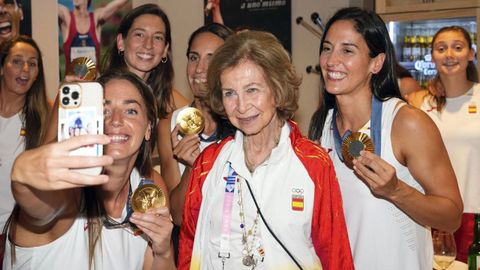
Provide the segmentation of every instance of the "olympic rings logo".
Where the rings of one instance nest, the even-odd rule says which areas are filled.
[[[304,190],[300,188],[292,188],[292,193],[299,194],[303,194],[304,192]]]

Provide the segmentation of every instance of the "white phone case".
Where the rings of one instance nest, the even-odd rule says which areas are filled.
[[[59,89],[58,137],[58,142],[72,137],[87,134],[103,134],[103,88],[98,82],[74,82],[62,84]],[[71,156],[99,156],[103,155],[103,145],[96,144],[79,148],[70,153]],[[90,168],[74,169],[84,174],[97,175],[101,173],[103,167],[92,167]]]

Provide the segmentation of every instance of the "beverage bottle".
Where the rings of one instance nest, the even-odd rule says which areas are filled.
[[[432,54],[431,48],[433,39],[433,36],[435,32],[433,29],[429,29],[427,38],[426,42],[427,48],[427,54]]]
[[[474,238],[472,243],[469,248],[468,253],[468,270],[479,270],[480,268],[480,214],[475,214],[474,231]]]
[[[426,36],[422,35],[418,37],[418,41],[420,49],[420,53],[419,60],[423,60],[425,56],[427,53],[427,43]]]
[[[410,39],[411,39],[409,35],[405,35],[402,49],[402,60],[405,61],[411,61],[411,44]]]

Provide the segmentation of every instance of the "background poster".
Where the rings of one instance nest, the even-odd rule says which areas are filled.
[[[116,11],[114,15],[102,25],[102,28],[100,40],[101,49],[100,56],[100,64],[104,56],[107,52],[113,42],[116,42],[116,32],[121,20],[126,13],[131,9],[131,1],[128,1],[128,3],[117,11]],[[59,55],[60,79],[62,82],[65,75],[65,58],[63,46],[64,41],[63,41],[60,29],[59,30],[58,42],[59,44]],[[96,8],[103,7],[112,0],[91,0],[91,3],[89,7],[89,11],[93,12]],[[62,4],[70,10],[73,10],[73,0],[58,0],[58,4]]]
[[[18,0],[17,3],[22,10],[23,16],[23,20],[20,21],[20,34],[30,36],[31,38],[32,34],[31,15],[31,0]]]
[[[273,33],[282,43],[287,50],[291,53],[291,0],[204,0],[204,7],[206,7],[209,1],[217,1],[220,5],[221,14],[224,24],[229,27],[234,31],[244,29],[261,30]],[[209,23],[213,21],[211,14],[212,13],[205,10],[205,23]]]

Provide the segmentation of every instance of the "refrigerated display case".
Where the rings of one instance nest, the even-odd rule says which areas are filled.
[[[480,15],[480,1],[464,0],[376,0],[376,12],[385,20],[391,39],[395,46],[397,58],[402,66],[409,70],[413,77],[419,82],[422,87],[426,87],[429,80],[436,75],[435,65],[431,61],[431,54],[430,45],[433,35],[441,28],[445,26],[457,25],[464,28],[469,32],[476,50],[477,44],[477,37]],[[479,55],[477,53],[477,63]]]

